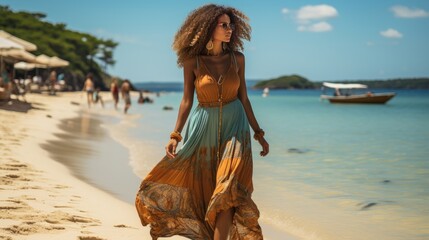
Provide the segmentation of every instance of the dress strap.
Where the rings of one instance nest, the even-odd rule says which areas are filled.
[[[196,56],[196,62],[198,72],[199,70],[199,55]]]
[[[232,56],[235,67],[236,72],[238,72],[238,66],[237,61],[235,55],[234,51],[233,53],[232,51]]]

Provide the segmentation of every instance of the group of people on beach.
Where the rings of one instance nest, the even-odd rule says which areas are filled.
[[[129,80],[124,80],[119,89],[117,79],[113,79],[111,85],[110,84],[110,89],[114,103],[115,109],[117,109],[117,107],[119,100],[119,91],[121,92],[122,100],[123,98],[125,104],[124,107],[124,113],[127,114],[129,107],[130,109],[131,103],[131,98],[130,94],[131,86]]]
[[[127,79],[123,81],[120,87],[119,87],[117,79],[113,79],[110,86],[110,90],[114,104],[115,109],[119,108],[118,107],[119,99],[119,91],[121,94],[121,96],[124,102],[124,112],[126,115],[131,105],[131,98],[130,94],[131,86],[130,82]],[[87,93],[87,97],[88,107],[90,108],[92,104],[97,104],[99,101],[104,109],[104,102],[102,97],[100,94],[100,87],[95,88],[95,85],[93,79],[93,74],[89,73],[86,77],[83,88],[82,90]]]
[[[16,100],[19,100],[19,97],[22,97],[26,102],[25,95],[29,90],[29,85],[32,81],[28,75],[26,79],[16,79],[13,72],[14,72],[12,65],[7,64],[4,62],[2,62],[0,68],[0,101],[3,100],[8,101],[9,104],[12,104],[12,100],[11,95],[14,95]]]

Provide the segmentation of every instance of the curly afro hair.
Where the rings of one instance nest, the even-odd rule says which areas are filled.
[[[217,24],[217,20],[221,15],[226,14],[230,17],[231,23],[235,23],[235,29],[232,33],[231,40],[227,43],[227,48],[231,51],[239,51],[244,49],[243,39],[250,41],[251,35],[251,28],[248,22],[249,18],[245,14],[234,8],[230,7],[212,4],[208,4],[197,8],[188,15],[183,24],[175,35],[172,46],[178,57],[177,64],[182,67],[185,60],[202,54],[206,51],[205,46],[212,36],[212,34]]]

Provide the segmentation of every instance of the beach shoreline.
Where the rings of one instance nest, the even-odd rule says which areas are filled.
[[[2,239],[91,239],[95,240],[108,239],[150,239],[149,228],[141,226],[133,205],[119,199],[75,177],[67,167],[52,159],[49,152],[40,147],[40,144],[59,139],[55,134],[63,132],[58,127],[61,120],[78,117],[78,112],[86,105],[80,92],[60,93],[56,96],[49,96],[37,94],[29,94],[26,99],[31,104],[28,112],[0,110],[1,131],[0,150],[2,164],[0,169],[1,183],[0,216],[1,220],[0,235]],[[178,236],[171,239],[183,239]],[[8,109],[13,108],[13,103]]]

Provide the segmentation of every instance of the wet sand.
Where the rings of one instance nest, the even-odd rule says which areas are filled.
[[[90,112],[87,110],[80,110],[78,117],[61,120],[59,127],[63,132],[55,134],[58,138],[41,144],[42,148],[49,152],[50,156],[55,160],[67,166],[76,177],[101,189],[126,202],[133,203],[135,194],[140,183],[140,179],[133,173],[131,168],[128,163],[129,156],[128,150],[116,142],[110,137],[105,125],[107,120],[111,124],[116,119],[109,119],[109,117]]]

